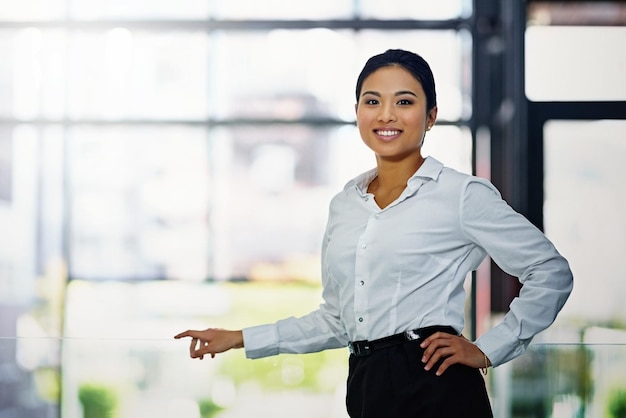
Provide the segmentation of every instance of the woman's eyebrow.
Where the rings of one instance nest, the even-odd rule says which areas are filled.
[[[403,90],[395,93],[394,96],[401,96],[406,94],[411,95],[417,97],[417,95],[413,92],[409,90]],[[361,94],[361,96],[369,95],[367,94],[372,95],[377,97],[381,97],[381,94],[377,92],[373,91],[366,91]]]
[[[381,94],[377,92],[373,91],[366,91],[362,93],[361,96],[362,97],[369,94],[369,95],[373,95],[379,97],[381,97]]]
[[[414,92],[407,90],[402,90],[404,91],[399,91],[395,93],[395,96],[399,96],[407,94],[410,95],[417,97],[417,96]]]

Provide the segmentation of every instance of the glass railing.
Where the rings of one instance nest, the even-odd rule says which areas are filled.
[[[284,355],[256,360],[247,360],[243,350],[236,350],[203,360],[191,359],[188,353],[189,340],[156,339],[28,338],[0,338],[0,417],[93,418],[174,418],[245,417],[346,417],[344,405],[347,352],[341,349],[306,355]]]
[[[496,417],[533,418],[613,418],[626,417],[626,344],[533,344],[525,355],[492,370],[489,382],[489,389]]]
[[[188,342],[169,339],[23,338],[0,338],[0,417],[39,418],[171,418],[300,417],[330,418],[347,417],[344,406],[347,350],[336,350],[306,355],[283,355],[257,360],[247,360],[242,349],[202,360],[188,358]],[[532,344],[525,355],[490,371],[486,377],[495,416],[499,418],[598,418],[623,417],[626,410],[626,344]]]

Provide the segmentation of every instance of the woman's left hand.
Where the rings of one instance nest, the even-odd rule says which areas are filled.
[[[421,361],[425,364],[425,370],[431,370],[439,360],[443,360],[436,372],[437,377],[442,375],[448,367],[454,364],[463,364],[470,367],[478,368],[482,368],[486,367],[486,358],[483,352],[474,344],[463,336],[458,336],[442,332],[437,332],[424,340],[420,345],[425,350]]]

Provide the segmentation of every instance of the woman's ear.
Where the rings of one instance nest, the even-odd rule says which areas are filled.
[[[427,125],[426,123],[427,129],[425,130],[430,130],[434,125],[436,121],[437,117],[438,108],[435,106],[428,112],[427,119]]]

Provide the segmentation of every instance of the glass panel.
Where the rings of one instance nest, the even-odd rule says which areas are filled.
[[[70,418],[97,416],[169,418],[173,417],[198,418],[210,416],[236,418],[255,416],[279,418],[345,418],[345,381],[347,374],[347,351],[343,349],[305,355],[281,355],[252,361],[245,359],[242,350],[234,350],[200,362],[188,358],[188,341],[174,341],[171,335],[188,326],[188,319],[182,318],[168,322],[158,320],[161,301],[180,301],[169,306],[185,310],[190,299],[210,306],[221,298],[232,304],[225,312],[232,313],[246,312],[263,317],[285,315],[284,311],[299,312],[315,307],[318,289],[294,284],[232,285],[207,285],[186,287],[179,283],[169,282],[137,285],[74,283],[70,287],[71,299],[93,300],[98,308],[74,313],[70,322],[93,330],[94,321],[105,321],[105,330],[117,322],[121,330],[116,337],[73,336],[69,338],[44,338],[33,333],[35,324],[16,312],[3,318],[20,323],[20,338],[0,337],[0,388],[0,414],[9,417],[31,417]],[[565,344],[531,344],[525,355],[492,370],[485,378],[496,417],[620,417],[626,405],[623,371],[626,367],[626,332],[595,328],[585,333],[584,342]],[[122,300],[124,306],[140,303],[156,314],[151,318],[139,318],[137,309],[122,309],[128,316],[122,317],[109,308]],[[228,324],[227,315],[210,315],[213,324]],[[587,342],[586,334],[604,334],[602,343]],[[206,316],[195,320],[199,326],[206,326]],[[273,301],[277,310],[267,309],[269,301]],[[235,320],[242,321],[242,315],[235,315]]]
[[[209,192],[208,154],[204,130],[181,127],[127,127],[113,128],[79,127],[72,130],[71,169],[71,277],[94,279],[176,279],[203,280],[208,277],[209,255],[209,229],[207,218],[209,211]]]
[[[13,110],[13,96],[15,95],[13,84],[15,61],[14,53],[15,45],[15,31],[11,30],[0,30],[0,54],[3,58],[3,64],[0,68],[0,86],[3,92],[0,96],[0,115],[11,115]]]
[[[621,323],[626,317],[626,305],[623,300],[626,290],[623,261],[626,250],[626,219],[626,190],[624,186],[623,163],[626,159],[625,121],[550,121],[545,126],[544,150],[545,154],[545,181],[544,225],[546,233],[569,261],[576,281],[572,294],[564,309],[564,314],[572,319],[584,318],[585,323]]]
[[[626,69],[626,27],[549,27],[536,26],[527,28],[525,37],[526,73],[526,93],[529,99],[536,101],[583,101],[606,100],[626,100],[626,84],[624,80]]]
[[[64,107],[66,71],[65,55],[66,49],[66,33],[62,30],[48,29],[44,30],[33,27],[15,30],[6,30],[0,31],[0,51],[5,65],[0,66],[0,83],[3,93],[0,97],[0,114],[20,119],[45,118],[61,118],[64,114]]]
[[[0,204],[11,202],[13,193],[13,140],[11,136],[11,131],[10,127],[4,125],[0,125]]]
[[[293,119],[315,116],[334,116],[348,120],[354,120],[354,85],[356,77],[354,67],[352,36],[347,32],[337,32],[326,29],[308,30],[275,30],[268,32],[221,32],[216,35],[214,53],[212,57],[211,102],[215,104],[211,112],[219,118],[230,117],[272,118]]]
[[[72,342],[64,346],[63,390],[65,414],[70,416],[81,408],[80,393],[88,382],[115,394],[120,408],[118,417],[160,417],[183,416],[200,418],[199,409],[211,407],[233,416],[259,416],[259,405],[268,404],[268,410],[260,416],[310,416],[293,410],[298,407],[313,411],[311,416],[327,417],[332,409],[341,410],[343,399],[335,394],[343,389],[347,370],[347,350],[335,350],[303,356],[279,356],[253,361],[248,361],[238,349],[208,360],[208,368],[200,367],[188,357],[188,341],[174,341],[173,335],[191,326],[204,327],[208,325],[231,329],[247,324],[271,322],[290,315],[300,316],[318,307],[321,289],[302,282],[247,284],[220,283],[216,284],[195,284],[176,282],[115,283],[72,282],[68,289],[67,322],[66,331]],[[158,411],[179,405],[175,414]],[[112,304],[117,307],[115,312],[102,316]],[[94,347],[93,338],[99,339],[103,344]],[[93,327],[94,321],[100,323],[97,332]]]
[[[469,39],[466,33],[453,31],[384,31],[364,30],[356,33],[356,56],[357,68],[351,85],[355,84],[358,73],[365,62],[370,56],[381,53],[390,48],[396,48],[405,49],[420,54],[430,65],[434,75],[436,84],[438,107],[438,119],[443,120],[457,120],[463,117],[469,117],[471,110],[469,92],[470,77],[468,72],[471,67],[469,43]]]
[[[471,15],[471,2],[466,0],[451,0],[435,2],[427,0],[395,0],[392,4],[378,0],[360,0],[360,9],[362,17],[378,19],[408,19],[435,20],[452,19],[464,16],[465,17]]]
[[[208,17],[209,5],[212,2],[208,0],[178,0],[174,1],[164,0],[135,0],[131,1],[119,0],[73,0],[69,3],[71,7],[70,12],[72,17],[78,19],[131,19],[135,18],[144,19],[192,19],[196,20]]]
[[[335,18],[346,18],[351,16],[353,0],[319,0],[312,2],[286,2],[282,0],[266,0],[262,2],[255,0],[215,0],[211,2],[213,7],[212,14],[219,19],[304,19],[309,20]]]
[[[2,133],[7,135],[4,152],[11,152],[6,162],[10,171],[10,202],[0,201],[0,287],[0,309],[3,304],[19,307],[21,303],[32,300],[36,290],[35,285],[37,254],[35,250],[38,245],[38,191],[36,187],[39,173],[38,160],[40,152],[40,139],[39,132],[32,126],[22,125],[11,129],[5,128]]]
[[[617,417],[626,406],[626,386],[624,385],[623,372],[626,368],[626,332],[596,328],[582,333],[584,339],[580,342],[573,341],[569,344],[531,344],[527,353],[509,363],[495,368],[488,376],[488,383],[495,417]],[[602,341],[593,341],[587,335],[603,333]]]
[[[40,145],[41,149],[38,163],[40,176],[39,178],[38,203],[40,207],[39,214],[37,260],[38,273],[42,274],[46,279],[54,282],[57,287],[59,281],[65,281],[66,269],[64,241],[66,193],[65,175],[66,171],[64,154],[65,150],[66,128],[60,125],[47,125],[40,127],[41,137]]]
[[[208,36],[203,32],[178,33],[174,32],[161,33],[135,32],[120,27],[103,32],[76,32],[73,37],[69,79],[70,83],[70,114],[72,118],[104,118],[108,119],[125,118],[204,119],[207,115]]]
[[[253,126],[216,129],[212,137],[212,157],[214,162],[215,206],[212,216],[215,236],[215,274],[218,279],[247,278],[263,280],[308,279],[319,283],[319,253],[330,199],[337,189],[333,163],[346,156],[334,155],[330,143],[335,132],[328,128],[316,128],[303,125],[287,126]]]
[[[0,310],[5,302],[12,306],[32,302],[36,292],[40,297],[50,289],[38,289],[38,281],[43,278],[58,280],[64,280],[65,269],[62,252],[63,192],[63,127],[50,125],[45,127],[24,124],[13,127],[0,124],[0,250]],[[58,290],[58,282],[54,282],[55,290]]]
[[[347,120],[354,120],[354,88],[359,71],[370,56],[384,51],[391,45],[421,53],[430,63],[436,78],[439,104],[439,118],[443,120],[457,120],[462,117],[468,117],[470,112],[469,81],[464,69],[469,67],[469,50],[466,36],[453,31],[420,31],[400,32],[362,31],[355,35],[323,29],[301,31],[277,30],[266,33],[219,33],[214,51],[212,69],[215,76],[211,82],[213,113],[218,117],[262,117],[292,119],[314,116],[332,116]],[[284,51],[293,51],[287,59]]]
[[[66,0],[27,0],[13,1],[5,0],[0,8],[0,20],[27,20],[25,21],[56,19],[64,17],[65,11]]]

